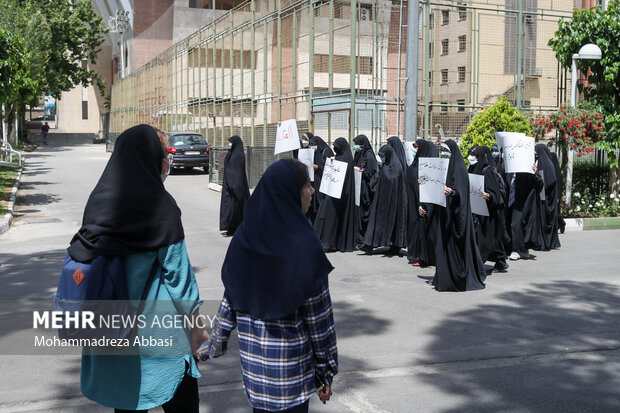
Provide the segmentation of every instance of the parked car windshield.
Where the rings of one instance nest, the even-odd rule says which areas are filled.
[[[187,145],[207,145],[205,138],[200,135],[174,135],[170,137],[170,141],[172,146]]]

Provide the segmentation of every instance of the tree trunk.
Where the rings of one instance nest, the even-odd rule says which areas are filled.
[[[612,194],[617,197],[619,195],[620,191],[620,176],[619,171],[617,166],[615,166],[610,168],[609,177],[609,188],[610,194]]]

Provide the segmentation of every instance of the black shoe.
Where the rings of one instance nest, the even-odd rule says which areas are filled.
[[[506,264],[502,266],[501,264],[496,263],[494,267],[493,268],[492,272],[496,272],[503,273],[507,272],[509,266],[506,262]]]
[[[364,245],[360,247],[359,246],[359,250],[363,252],[367,255],[372,255],[373,247],[369,245]]]

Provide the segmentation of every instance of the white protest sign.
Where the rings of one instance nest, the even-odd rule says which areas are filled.
[[[298,133],[296,120],[292,119],[281,122],[277,130],[275,146],[274,155],[280,153],[297,149],[299,149],[301,146]]]
[[[355,185],[355,205],[360,206],[361,189],[362,177],[362,172],[360,171],[354,171]]]
[[[298,156],[298,160],[303,163],[307,166],[310,179],[310,181],[314,182],[314,170],[313,166],[314,162],[314,154],[315,148],[305,148],[299,149]]]
[[[334,160],[328,158],[325,163],[321,184],[319,191],[334,198],[340,199],[341,197],[343,187],[347,169],[347,163],[345,162]]]
[[[503,143],[504,137],[512,138],[525,137],[525,133],[513,132],[495,132],[495,138],[497,142],[497,146],[501,149],[503,147]]]
[[[484,176],[475,174],[469,174],[470,198],[470,202],[472,213],[475,214],[485,216],[489,216],[489,213],[486,200],[485,200],[483,195],[484,191]]]
[[[441,158],[425,158],[418,159],[418,174],[420,182],[419,186],[420,202],[425,203],[432,203],[446,207],[446,197],[444,191],[448,168],[449,160]]]
[[[408,141],[404,143],[404,146],[407,164],[408,166],[412,164],[414,159],[414,153],[413,155],[414,150],[413,143]]]
[[[532,166],[535,161],[535,154],[534,150],[535,142],[533,137],[521,136],[503,136],[501,139],[502,143],[504,164],[505,164],[505,173],[528,173],[533,174]]]

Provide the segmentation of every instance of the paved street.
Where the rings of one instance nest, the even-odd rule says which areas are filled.
[[[562,250],[537,254],[536,260],[512,262],[508,273],[489,276],[486,290],[464,293],[437,293],[425,282],[433,276],[433,270],[408,266],[405,258],[334,253],[328,255],[335,268],[330,279],[338,336],[340,371],[334,383],[332,400],[324,406],[314,396],[310,411],[335,413],[416,412],[619,412],[620,404],[620,231],[571,232],[561,236]],[[109,156],[102,145],[56,146],[52,144],[28,155],[18,196],[14,226],[0,237],[0,300],[49,299],[53,296],[67,245],[80,224],[84,205]],[[111,412],[81,397],[79,385],[79,356],[0,356],[0,412]],[[219,270],[230,238],[222,237],[218,229],[219,193],[208,190],[208,176],[196,171],[171,175],[165,184],[181,208],[190,258],[195,269],[202,297],[206,300],[219,300],[223,292]],[[227,356],[199,365],[204,378],[200,380],[201,412],[251,412],[241,389],[238,354],[234,345]],[[0,341],[8,339],[9,333],[0,331]]]

